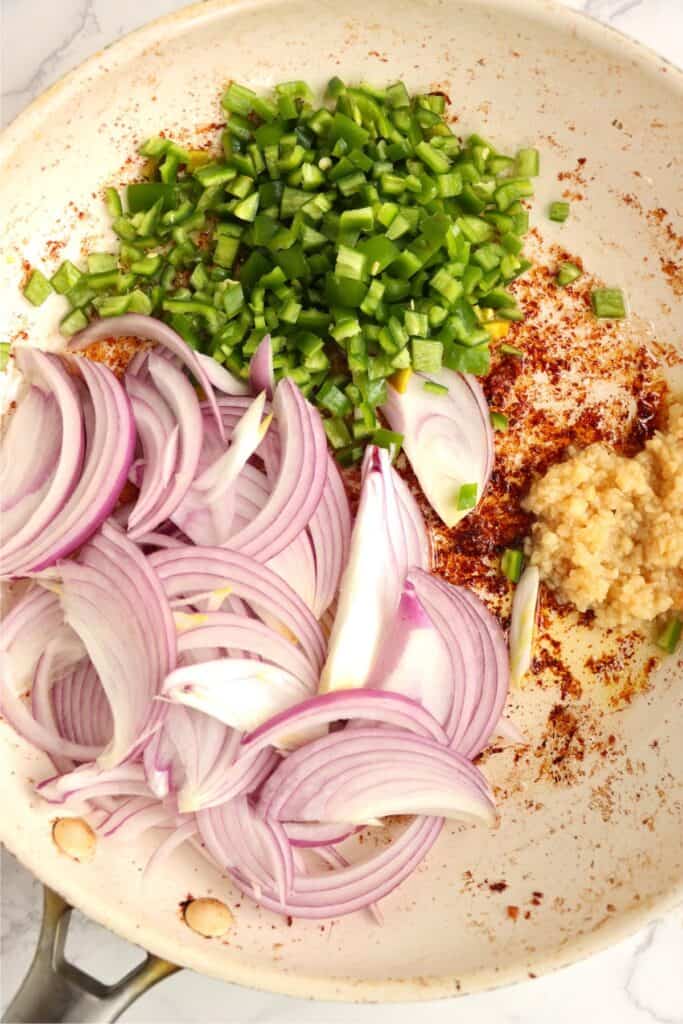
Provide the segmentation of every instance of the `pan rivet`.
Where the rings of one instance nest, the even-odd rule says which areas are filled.
[[[54,823],[52,833],[54,841],[59,850],[77,862],[86,862],[92,860],[95,854],[97,836],[87,822],[80,818],[61,818]]]
[[[197,933],[210,938],[223,936],[233,924],[233,915],[227,906],[220,901],[212,898],[198,898],[189,902],[184,911],[184,918],[189,927]]]

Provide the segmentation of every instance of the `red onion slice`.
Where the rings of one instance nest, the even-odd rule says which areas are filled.
[[[0,519],[3,537],[12,537],[29,521],[48,494],[62,450],[62,413],[54,395],[33,384],[20,402],[10,419],[0,450]],[[16,458],[20,451],[31,452],[31,457]],[[75,453],[82,453],[82,442]],[[73,396],[76,403],[78,398],[74,388]],[[73,458],[74,450],[68,455]]]
[[[18,426],[34,416],[45,430],[60,428],[71,395],[82,446],[82,477],[65,484],[62,448],[28,468],[5,467],[11,496],[6,510],[29,509],[29,521],[64,492],[44,531],[31,535],[21,556],[31,570],[79,549],[77,556],[43,573],[9,616],[9,639],[0,641],[5,678],[0,686],[0,703],[10,721],[53,757],[62,774],[39,785],[42,796],[54,802],[98,802],[101,834],[131,841],[154,827],[170,831],[156,862],[198,830],[207,851],[241,888],[266,908],[307,918],[336,916],[375,905],[413,870],[437,838],[444,815],[490,822],[494,809],[485,779],[469,760],[482,749],[499,723],[507,691],[507,655],[500,627],[473,595],[427,574],[429,543],[418,505],[382,450],[369,448],[364,462],[359,513],[353,531],[343,482],[327,450],[320,416],[287,378],[274,389],[274,427],[263,437],[264,396],[214,395],[210,387],[235,389],[235,381],[173,341],[174,332],[150,318],[131,317],[96,326],[100,338],[140,333],[141,319],[166,349],[136,356],[124,379],[131,401],[108,369],[88,361],[45,357]],[[447,449],[477,442],[487,410],[475,381],[457,377],[459,402],[479,418],[453,447],[453,420],[431,413],[419,422],[414,441]],[[405,812],[420,815],[394,842],[363,863],[351,863],[334,848],[362,825]],[[362,687],[313,696],[327,651],[317,619],[334,603],[345,564],[324,685]],[[251,365],[251,379],[273,389],[271,344],[265,338]],[[104,523],[128,474],[139,487],[138,500]],[[207,402],[202,406],[178,359],[206,386]],[[330,870],[315,875],[316,858],[299,848],[317,849]],[[489,475],[493,450],[484,444],[482,474]],[[94,338],[90,329],[73,342],[78,348]],[[228,547],[185,543],[209,538]],[[136,425],[140,446],[132,467]],[[30,711],[21,694],[31,688]],[[160,549],[145,557],[141,545]],[[435,670],[424,680],[426,659]]]
[[[249,383],[252,393],[257,394],[265,390],[268,397],[272,399],[275,389],[275,382],[272,357],[272,348],[270,335],[265,335],[253,355],[249,367]]]
[[[326,647],[322,630],[310,611],[292,589],[279,576],[257,561],[239,552],[221,548],[188,547],[182,549],[174,548],[153,553],[149,558],[150,565],[158,574],[169,599],[183,597],[191,604],[194,595],[214,594],[218,602],[214,610],[219,610],[224,600],[231,596],[241,598],[260,619],[263,613],[280,623],[285,635],[297,641],[311,663],[320,671]]]
[[[319,620],[324,615],[337,593],[343,569],[348,557],[351,531],[351,518],[348,500],[340,473],[332,456],[327,457],[327,476],[321,499],[306,528],[286,548],[266,563],[290,584]],[[258,485],[258,480],[250,481],[250,489],[245,488],[246,481],[242,479],[237,499],[237,514],[247,514],[243,511],[247,497],[258,498],[253,484]],[[279,464],[279,455],[275,461],[275,473]]]
[[[265,392],[254,399],[232,430],[229,447],[224,451],[194,479],[179,505],[173,512],[173,520],[195,544],[216,545],[227,543],[232,532],[232,512],[234,508],[234,493],[238,476],[261,443],[272,419],[271,414],[262,420],[265,403]]]
[[[234,815],[231,803],[197,814],[197,821],[204,844],[215,862],[222,867],[227,867],[233,880],[259,904],[278,913],[316,919],[342,916],[367,906],[387,895],[409,876],[427,854],[441,831],[443,820],[439,818],[417,818],[389,845],[369,859],[316,876],[297,873],[286,901],[281,900],[273,880],[267,885],[254,883],[253,879],[239,869],[229,867],[229,862],[234,859],[231,840],[235,833]],[[254,850],[249,859],[257,855]],[[252,843],[251,833],[246,833]]]
[[[52,757],[65,758],[77,761],[88,761],[100,753],[100,745],[66,730],[64,724],[52,711],[36,715],[21,698],[22,692],[30,688],[36,675],[43,709],[49,698],[52,685],[55,680],[50,671],[52,658],[63,644],[76,664],[82,656],[82,648],[73,646],[75,637],[66,627],[58,596],[36,586],[18,602],[4,620],[0,645],[0,659],[2,667],[0,690],[0,707],[5,718],[20,735]]]
[[[307,848],[325,847],[339,844],[349,837],[356,830],[350,825],[346,828],[337,824],[332,825],[306,822],[285,822],[284,827],[285,833],[292,847]]]
[[[153,698],[161,691],[161,684],[175,663],[176,653],[175,630],[169,606],[158,580],[138,548],[113,526],[106,523],[100,534],[81,551],[78,562],[66,562],[60,568],[62,584],[60,597],[65,619],[84,644],[109,701],[113,718],[113,733],[110,743],[97,759],[101,768],[113,767],[130,755],[158,714]]]
[[[316,570],[315,574],[316,586],[312,607],[317,618],[321,618],[330,606],[338,591],[343,570],[348,560],[351,540],[351,518],[348,500],[342,479],[334,459],[328,455],[327,466],[327,477],[321,500],[309,523],[308,528]]]
[[[197,835],[197,826],[193,816],[175,829],[169,835],[157,848],[146,864],[143,874],[143,880],[147,879],[165,863],[176,848]]]
[[[540,574],[537,566],[527,566],[516,586],[513,598],[509,638],[511,682],[515,685],[519,684],[531,665],[535,629],[536,625],[540,579]]]
[[[144,760],[147,777],[155,793],[162,798],[171,791],[175,794],[179,811],[185,813],[209,806],[216,800],[216,790],[221,790],[223,780],[234,762],[239,749],[240,735],[216,720],[181,705],[168,705],[165,710],[162,728],[155,738],[145,749]]]
[[[132,403],[141,443],[144,462],[140,496],[129,518],[128,530],[132,538],[136,540],[155,529],[174,514],[185,497],[197,472],[202,442],[202,416],[195,391],[184,373],[170,362],[151,352],[147,361],[149,376],[126,374],[125,384]],[[176,456],[169,474],[168,461],[174,452]],[[174,427],[178,433],[174,440]]]
[[[217,390],[228,395],[248,395],[250,390],[248,383],[235,376],[213,358],[197,351],[195,355],[212,386]]]
[[[320,617],[316,600],[317,569],[315,556],[308,529],[305,529],[284,549],[266,563],[269,568],[283,578],[287,582],[316,617]],[[322,499],[316,513],[323,503]]]
[[[383,408],[391,428],[404,436],[403,447],[423,490],[433,509],[448,527],[452,527],[471,510],[458,508],[458,498],[461,485],[477,484],[477,500],[481,499],[493,469],[494,440],[486,399],[478,382],[471,375],[465,376],[445,368],[429,377],[449,390],[447,394],[436,394],[423,388],[427,377],[418,373],[411,374],[403,393],[389,386],[387,400]]]
[[[465,372],[462,376],[475,399],[480,410],[482,424],[487,436],[487,456],[484,471],[484,480],[478,496],[480,498],[491,476],[494,467],[495,447],[495,437],[491,420],[490,410],[481,384],[478,378],[472,374]]]
[[[257,892],[273,887],[274,895],[278,902],[285,903],[291,888],[294,870],[292,852],[282,826],[276,822],[265,822],[254,811],[243,796],[220,806],[221,821],[224,826],[222,833],[223,841],[220,852],[220,866],[239,870],[240,877],[244,877],[250,889]],[[202,820],[209,831],[211,818],[215,811],[201,811],[197,816],[201,834],[205,838]]]
[[[178,637],[178,651],[181,658],[189,651],[219,648],[235,656],[253,655],[281,668],[297,679],[309,693],[313,693],[317,684],[317,673],[314,665],[293,641],[259,620],[241,615],[219,612],[206,612],[191,617],[187,628],[183,628]]]
[[[257,808],[266,820],[362,824],[395,814],[424,814],[492,824],[495,820],[495,809],[487,783],[478,769],[456,753],[433,740],[394,729],[361,726],[350,730],[337,731],[306,745],[288,756],[273,773],[262,788]]]
[[[223,428],[214,393],[202,363],[197,358],[194,352],[174,330],[166,324],[152,317],[139,314],[126,314],[121,316],[96,320],[70,339],[69,348],[73,351],[85,349],[95,341],[116,340],[126,336],[154,342],[162,346],[179,359],[191,372],[203,389],[222,435]]]
[[[418,570],[412,570],[408,577],[435,626],[443,638],[451,656],[454,687],[453,713],[446,727],[453,748],[466,757],[473,758],[486,746],[503,711],[509,687],[509,666],[504,634],[498,622],[477,597],[464,588],[452,586],[440,578]]]
[[[95,764],[84,764],[67,774],[47,779],[37,785],[37,790],[43,798],[52,803],[64,803],[74,801],[81,803],[107,796],[133,796],[148,797],[149,793],[146,784],[142,765],[129,762],[106,769],[102,769]]]
[[[77,762],[86,762],[97,758],[108,742],[112,732],[112,721],[107,702],[96,675],[87,662],[73,662],[82,652],[82,645],[71,631],[63,627],[49,642],[36,667],[31,690],[31,711],[36,722],[53,733],[53,742],[41,745],[50,754],[58,771],[65,772],[72,770]],[[59,663],[63,660],[68,669],[63,673]],[[76,654],[68,650],[76,645]],[[69,635],[65,643],[63,636],[66,631]],[[87,714],[82,713],[85,706]]]
[[[177,463],[179,429],[165,403],[161,402],[155,389],[140,376],[134,376],[126,379],[126,389],[131,401],[141,453],[131,468],[131,480],[139,489],[138,500],[129,510],[127,521],[132,533],[137,521],[144,521],[144,516],[155,507],[169,486]]]
[[[242,744],[243,756],[251,756],[269,746],[280,747],[283,739],[295,732],[312,729],[342,720],[356,720],[384,723],[417,735],[430,737],[441,743],[447,743],[446,733],[429,712],[416,702],[399,694],[366,689],[330,693],[309,698],[293,708],[279,713],[244,738]]]
[[[405,580],[398,608],[384,640],[372,673],[369,685],[376,688],[401,693],[421,703],[445,728],[449,723],[454,701],[454,677],[452,660],[446,643],[430,618],[411,581]]]
[[[128,798],[121,803],[101,821],[97,828],[97,832],[104,837],[115,837],[118,841],[133,842],[150,829],[159,827],[176,828],[179,823],[179,816],[163,804],[147,796]]]
[[[21,402],[10,424],[2,445],[3,472],[2,477],[3,523],[4,542],[0,550],[0,575],[19,575],[21,570],[36,567],[26,563],[34,550],[40,551],[40,539],[55,529],[55,521],[63,520],[64,510],[76,486],[85,453],[80,395],[62,360],[56,356],[23,346],[17,352],[17,365],[28,380],[35,383]],[[57,450],[47,442],[54,460],[51,467],[40,463],[37,477],[22,473],[17,478],[17,467],[31,465],[31,459],[26,457],[26,446],[30,439],[30,425],[25,422],[26,415],[36,415],[36,405],[41,405],[45,418],[42,427],[56,426],[48,402],[52,403],[59,418],[59,428],[54,437],[59,446]],[[13,508],[22,519],[7,513]]]
[[[267,504],[254,520],[230,538],[230,546],[249,556],[265,562],[279,553],[306,527],[321,498],[327,475],[327,445],[320,415],[306,401],[292,381],[284,379],[277,387],[273,403],[273,408],[280,437],[282,453],[278,477]]]
[[[391,466],[386,450],[368,446],[364,459],[360,502],[351,537],[349,559],[341,582],[338,607],[330,640],[328,658],[321,679],[321,692],[364,686],[369,679],[385,633],[396,611],[405,574],[412,565],[424,566],[427,549],[426,533],[423,525],[421,537],[417,532],[413,519],[406,514],[397,489],[398,476]]]
[[[269,663],[240,658],[224,658],[176,668],[164,681],[163,694],[165,699],[196,709],[240,731],[251,731],[278,712],[299,703],[310,692],[297,678],[278,666]]]
[[[51,696],[55,719],[61,735],[74,742],[89,744],[97,749],[97,754],[89,756],[97,757],[102,748],[108,743],[112,733],[113,725],[111,710],[104,691],[92,664],[85,658],[75,666],[72,671],[56,682],[53,686]],[[35,678],[32,693],[34,700],[34,713],[37,719],[39,715],[35,709],[37,682]]]
[[[126,395],[113,374],[105,367],[85,359],[68,359],[68,365],[79,370],[87,389],[88,398],[82,398],[86,440],[85,455],[81,475],[60,505],[46,510],[44,502],[38,510],[39,518],[43,521],[47,510],[51,514],[38,535],[28,523],[26,529],[13,537],[5,549],[0,565],[0,574],[17,576],[39,571],[71,553],[92,535],[111,512],[127,478],[133,455],[135,432],[131,407]],[[80,429],[73,423],[73,434],[77,435]],[[63,448],[68,443],[63,435]]]

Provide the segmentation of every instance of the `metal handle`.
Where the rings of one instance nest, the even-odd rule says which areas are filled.
[[[180,969],[175,965],[148,954],[145,961],[114,985],[104,985],[65,960],[64,951],[72,907],[56,893],[45,886],[42,924],[34,959],[20,988],[1,1020],[7,1024],[57,1024],[62,1021],[77,1024],[108,1024],[117,1020],[127,1007],[155,984]]]

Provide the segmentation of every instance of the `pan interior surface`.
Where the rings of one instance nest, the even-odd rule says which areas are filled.
[[[631,293],[643,342],[679,347],[683,317],[682,241],[672,225],[682,204],[680,154],[683,140],[683,75],[605,28],[545,3],[508,0],[347,0],[342,9],[330,0],[203,3],[128,36],[53,87],[10,127],[0,143],[0,230],[3,240],[0,287],[8,341],[21,337],[47,347],[59,345],[56,304],[30,310],[19,293],[24,261],[50,267],[107,242],[108,230],[99,198],[103,188],[139,174],[138,144],[161,130],[185,142],[206,146],[223,122],[219,96],[230,78],[260,90],[299,77],[321,88],[332,75],[384,84],[402,77],[411,91],[443,90],[450,97],[459,132],[480,131],[506,152],[537,144],[543,166],[533,210],[539,259],[550,259],[555,244],[581,255],[593,273]],[[501,821],[493,835],[481,828],[451,825],[412,878],[383,902],[383,929],[362,912],[334,922],[286,921],[256,907],[189,847],[176,852],[162,871],[144,880],[141,872],[159,837],[147,836],[135,846],[101,841],[91,863],[76,864],[59,853],[50,838],[56,810],[36,797],[32,784],[51,773],[49,763],[0,720],[0,764],[5,796],[0,838],[32,872],[92,918],[163,958],[227,980],[294,995],[359,1001],[429,999],[516,981],[570,962],[620,938],[683,896],[683,744],[683,664],[678,656],[653,667],[646,684],[619,700],[598,684],[569,695],[551,673],[512,692],[509,706],[530,744],[521,757],[509,747],[487,757],[485,768],[499,796]],[[229,904],[235,918],[231,931],[221,939],[205,940],[185,926],[182,908],[188,897],[215,896]],[[547,204],[571,190],[572,218],[560,228],[546,219]],[[680,361],[670,354],[663,372],[675,389],[683,386]],[[613,671],[620,680],[637,670],[616,659]],[[576,662],[591,656],[589,637]]]

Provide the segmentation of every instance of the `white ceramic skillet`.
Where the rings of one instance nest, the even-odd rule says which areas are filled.
[[[627,288],[640,315],[661,340],[680,344],[683,298],[680,246],[683,167],[683,74],[610,30],[543,1],[502,0],[212,0],[156,22],[96,56],[44,94],[5,132],[0,145],[0,303],[3,341],[25,331],[34,344],[57,344],[58,299],[33,312],[18,295],[23,259],[50,267],[101,237],[106,227],[98,198],[103,187],[135,174],[135,144],[161,129],[205,142],[221,119],[218,97],[228,77],[261,89],[294,76],[321,86],[332,74],[384,83],[402,76],[412,89],[442,88],[450,95],[462,130],[483,130],[508,150],[538,143],[544,155],[536,218],[552,241],[560,237],[541,212],[567,183],[580,195],[560,238],[610,282]],[[683,897],[683,662],[678,658],[655,670],[646,691],[612,707],[596,687],[585,692],[572,712],[577,727],[566,736],[549,714],[558,694],[539,678],[511,697],[516,715],[531,743],[517,763],[509,750],[489,759],[486,767],[502,795],[501,824],[494,834],[463,826],[447,829],[421,869],[383,904],[388,924],[381,930],[360,913],[330,924],[284,921],[242,899],[219,874],[187,850],[180,850],[143,889],[140,876],[154,838],[131,848],[101,841],[91,864],[78,864],[59,854],[50,837],[54,810],[35,797],[31,783],[49,773],[49,764],[0,721],[0,769],[3,797],[0,839],[44,883],[95,920],[164,959],[229,981],[294,995],[347,1000],[417,1000],[474,991],[549,971],[616,941]],[[232,907],[236,924],[223,940],[205,940],[185,926],[179,906],[189,896],[217,895]],[[51,1019],[89,1019],[118,1012],[134,991],[110,1000],[110,1009],[96,1009],[96,994],[73,1010],[54,977]],[[153,960],[137,984],[139,989],[169,969]],[[553,742],[573,761],[571,771],[557,770]],[[52,897],[52,921],[64,906]],[[66,989],[79,987],[71,974]]]

